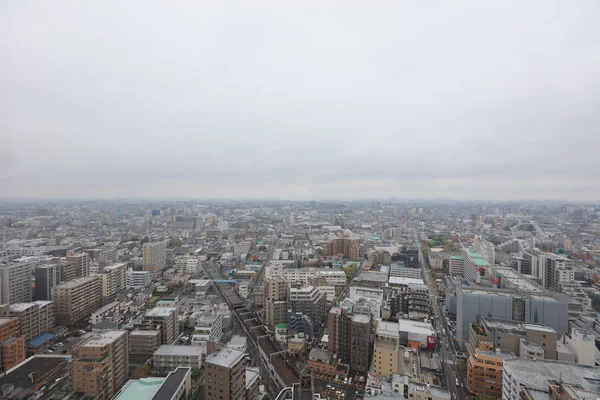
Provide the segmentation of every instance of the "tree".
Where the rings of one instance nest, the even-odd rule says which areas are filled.
[[[150,242],[150,238],[149,240],[148,236],[145,236],[141,241],[142,246],[145,243]]]
[[[131,376],[131,379],[136,379],[145,378],[149,377],[151,369],[149,365],[145,364],[143,364],[137,366]]]

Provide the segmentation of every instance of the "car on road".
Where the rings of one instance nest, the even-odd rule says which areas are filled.
[[[335,392],[336,396],[343,396],[343,392],[339,391],[337,391]]]

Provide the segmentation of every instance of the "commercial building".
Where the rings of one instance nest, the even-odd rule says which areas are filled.
[[[0,315],[14,317],[18,319],[19,323],[19,335],[23,337],[26,342],[52,330],[55,326],[54,301],[36,301],[31,303],[20,303],[3,306],[0,310]]]
[[[495,348],[507,352],[512,352],[521,357],[557,359],[557,341],[559,337],[554,329],[543,325],[522,323],[518,321],[505,320],[483,317],[480,324],[473,323],[470,327],[469,342],[473,348],[478,348],[480,343],[484,342],[491,343]],[[534,344],[543,350],[543,355],[540,357],[539,349],[535,349],[531,344]]]
[[[160,242],[148,242],[143,244],[142,252],[143,258],[143,270],[151,273],[153,279],[156,279],[162,272],[166,267],[166,255],[167,241],[162,241]]]
[[[309,318],[313,326],[315,335],[319,335],[323,330],[324,322],[327,315],[327,301],[326,294],[314,286],[307,286],[300,288],[290,288],[289,295],[289,302],[292,312],[297,313],[301,313]]]
[[[329,313],[328,320],[328,329],[329,335],[328,350],[336,355],[342,363],[349,364],[353,371],[368,371],[371,357],[371,331],[372,319],[371,314],[366,315],[362,314],[352,314],[346,309],[342,309],[338,307],[333,307]]]
[[[90,275],[90,264],[91,260],[89,254],[85,252],[77,253],[70,249],[67,253],[66,259],[68,263],[75,264],[76,268],[76,277],[86,277]]]
[[[573,399],[598,398],[600,394],[600,367],[583,365],[557,361],[521,358],[505,359],[503,363],[502,400],[518,400],[525,399],[529,400],[546,399],[571,399],[567,395],[582,389],[589,392],[586,397],[570,397]],[[575,390],[566,390],[564,397],[552,397],[552,389],[559,382]]]
[[[466,341],[469,337],[469,323],[480,323],[482,317],[489,317],[499,319],[513,320],[521,322],[550,326],[560,335],[567,333],[568,323],[568,303],[557,299],[551,295],[542,291],[533,293],[502,289],[491,289],[456,286],[456,333],[458,338]]]
[[[32,300],[32,271],[34,263],[34,257],[25,257],[9,262],[4,262],[0,261],[0,304],[9,304],[29,302]]]
[[[396,263],[392,263],[389,270],[389,277],[395,277],[406,278],[421,279],[422,277],[422,270],[419,268],[409,268],[405,266],[404,262],[398,262]]]
[[[161,345],[161,330],[134,330],[129,333],[129,356],[138,356],[151,357]]]
[[[346,238],[337,238],[328,243],[325,248],[325,256],[335,256],[342,255],[344,258],[352,260],[359,260],[359,250],[357,241],[352,239]]]
[[[172,370],[180,366],[194,368],[200,368],[202,364],[202,359],[203,351],[202,347],[198,346],[170,345],[161,345],[156,351],[153,356],[154,367]]]
[[[127,264],[123,263],[120,263],[104,267],[103,271],[99,275],[102,280],[102,298],[103,304],[107,304],[116,300],[117,300],[118,296],[126,292],[126,280]]]
[[[289,283],[285,280],[281,278],[272,278],[265,281],[264,286],[263,306],[265,313],[265,322],[269,329],[273,329],[278,324],[283,323],[287,323],[287,314],[289,307],[289,301],[288,297],[289,291]]]
[[[129,269],[126,273],[126,285],[127,289],[141,290],[150,286],[152,279],[152,274],[148,271],[136,271]]]
[[[95,310],[101,307],[102,303],[102,282],[100,278],[95,276],[77,278],[53,287],[53,293],[52,297],[55,304],[55,312],[56,324],[61,325],[72,326],[76,324],[87,320]]]
[[[400,372],[400,367],[399,363],[400,357],[400,343],[399,324],[386,321],[378,320],[376,323],[373,356],[373,368],[376,375],[383,377],[390,377]]]
[[[238,400],[246,400],[245,353],[237,350],[227,349],[221,349],[207,358],[204,363],[204,367],[205,373],[204,378],[205,382],[204,387],[204,399],[211,399]]]
[[[19,318],[12,318],[0,317],[0,368],[5,371],[10,369],[21,362],[25,360],[26,353],[24,337],[20,335]]]
[[[51,264],[46,265],[37,266],[34,273],[35,275],[35,281],[34,298],[37,300],[51,300],[52,292],[52,288],[56,285],[60,283],[59,277],[57,271],[57,265]]]
[[[135,328],[143,330],[161,330],[161,344],[171,344],[176,340],[179,335],[179,325],[177,309],[172,307],[156,307],[146,312],[142,320],[142,324],[135,324]]]
[[[96,333],[88,333],[86,337],[78,347],[74,349],[74,360],[72,364],[72,383],[74,392],[82,393],[100,400],[110,400],[127,381],[129,375],[128,366],[128,331],[109,331],[100,334]]]
[[[188,367],[180,367],[171,372],[164,378],[160,377],[142,378],[138,380],[131,380],[126,383],[114,400],[182,400],[189,399],[192,393],[192,380],[191,382],[192,369]]]
[[[513,353],[507,353],[493,347],[490,343],[482,343],[470,353],[467,363],[467,378],[466,389],[472,394],[484,398],[500,398],[502,395],[502,384],[503,366],[504,360],[515,357]]]

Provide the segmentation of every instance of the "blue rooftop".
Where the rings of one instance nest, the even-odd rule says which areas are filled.
[[[49,333],[45,333],[33,339],[29,342],[29,345],[36,347],[38,347],[53,339],[55,337],[53,334]]]

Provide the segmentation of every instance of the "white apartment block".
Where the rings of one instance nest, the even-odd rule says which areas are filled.
[[[32,273],[34,265],[34,260],[30,260],[16,261],[5,263],[0,263],[0,304],[27,303],[32,301]]]
[[[345,286],[347,282],[347,278],[345,272],[341,270],[332,269],[298,268],[285,268],[280,265],[269,265],[265,271],[265,278],[280,277],[288,281],[292,284],[307,285],[309,278],[324,277],[327,285],[336,286]]]
[[[200,259],[198,257],[188,256],[183,257],[178,257],[175,261],[175,269],[182,272],[186,274],[195,275],[200,274],[202,271]]]
[[[128,270],[126,273],[126,285],[127,289],[140,290],[150,286],[152,279],[151,273],[148,271],[138,271]]]
[[[153,357],[154,367],[163,368],[171,370],[184,366],[185,367],[200,368],[202,364],[202,357],[203,351],[200,346],[168,345],[161,345],[154,354]]]
[[[144,243],[142,250],[143,262],[143,270],[151,272],[153,279],[158,277],[162,271],[166,268],[166,253],[167,241],[163,241],[161,242],[150,242]]]

